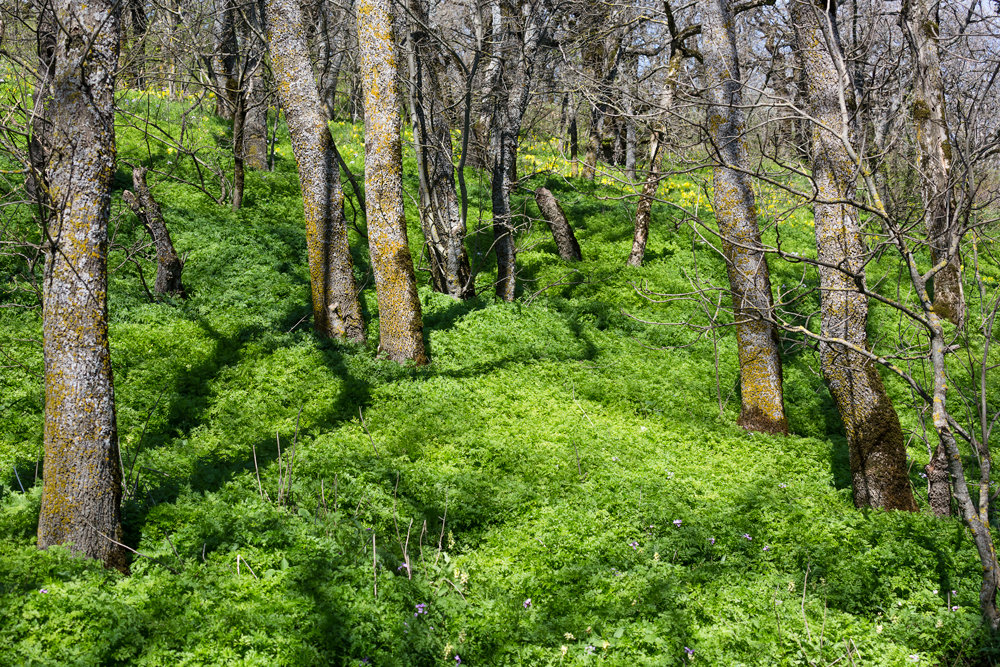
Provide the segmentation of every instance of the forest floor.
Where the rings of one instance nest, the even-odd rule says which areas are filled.
[[[559,198],[581,243],[583,262],[562,263],[545,224],[535,221],[519,239],[519,300],[511,305],[494,301],[491,288],[488,184],[470,168],[470,251],[479,274],[480,298],[463,304],[430,291],[427,271],[417,272],[432,364],[421,369],[377,359],[377,309],[364,239],[351,231],[368,323],[367,346],[320,340],[311,332],[302,207],[288,138],[279,144],[274,172],[250,172],[243,209],[236,213],[186,184],[149,176],[184,264],[188,300],[149,301],[124,250],[144,234],[115,192],[116,230],[110,293],[111,343],[126,489],[124,521],[128,544],[139,552],[128,577],[74,557],[65,548],[35,549],[43,413],[39,311],[0,310],[0,347],[15,359],[0,375],[0,654],[3,664],[518,665],[823,665],[980,664],[991,650],[979,628],[977,558],[961,524],[929,516],[921,471],[926,447],[911,439],[911,475],[922,513],[860,512],[852,505],[841,426],[810,351],[790,343],[785,348],[786,401],[792,436],[749,434],[734,426],[739,404],[734,338],[729,328],[706,329],[709,314],[729,298],[717,290],[699,301],[644,297],[642,288],[666,295],[692,291],[692,281],[724,286],[724,264],[669,205],[657,205],[644,267],[626,269],[635,200],[609,176],[592,183],[571,178],[547,141],[528,139],[521,174],[543,170],[526,185],[549,187]],[[181,161],[166,145],[148,142],[123,124],[119,133],[118,189],[131,187],[127,163]],[[661,192],[671,202],[694,207],[707,198],[697,173],[674,177]],[[801,211],[778,223],[785,243],[803,253],[812,245],[808,216]],[[352,169],[361,170],[360,128],[335,123],[335,134]],[[801,267],[774,262],[774,285],[817,280]],[[906,426],[918,428],[903,387],[889,383]],[[407,202],[413,257],[420,258],[420,234],[412,199]],[[206,141],[225,142],[225,126],[203,119]],[[515,199],[528,218],[539,216],[532,197],[522,192]],[[412,159],[405,170],[408,192],[416,193]],[[147,282],[156,267],[142,259]]]

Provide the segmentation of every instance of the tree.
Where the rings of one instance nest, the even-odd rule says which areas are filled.
[[[768,266],[757,221],[758,215],[751,181],[742,107],[742,82],[736,43],[734,20],[729,0],[711,0],[702,6],[702,49],[708,98],[707,121],[711,157],[713,161],[714,209],[726,261],[732,298],[739,358],[742,410],[737,423],[749,430],[787,434],[788,427],[784,412],[781,362]]]
[[[390,0],[358,0],[355,6],[360,50],[360,71],[364,93],[365,125],[365,181],[369,244],[379,305],[380,351],[393,361],[425,364],[428,360],[423,341],[421,311],[407,237],[403,200],[400,128],[400,98],[396,81],[395,44]]]
[[[874,362],[857,350],[867,350],[868,298],[863,290],[868,253],[862,238],[857,209],[851,202],[860,163],[853,148],[848,107],[853,98],[852,85],[843,63],[836,18],[836,6],[823,0],[793,0],[790,14],[809,92],[808,114],[812,124],[811,139],[813,202],[822,312],[820,354],[823,373],[846,430],[855,506],[910,510],[917,509],[906,473],[904,441],[899,419]]]
[[[107,280],[108,219],[115,166],[114,89],[119,40],[118,7],[110,0],[55,0],[53,5],[58,34],[55,42],[49,187],[54,213],[47,227],[43,322],[45,369],[44,487],[38,529],[39,548],[62,544],[125,572],[128,568],[126,554],[121,545],[121,477],[112,374],[108,339]]]
[[[280,100],[285,112],[299,173],[305,216],[314,328],[321,335],[364,342],[364,324],[358,299],[343,212],[343,194],[333,140],[321,106],[305,40],[299,0],[264,0],[264,11],[270,54]]]
[[[409,42],[410,106],[414,135],[414,145],[417,158],[420,218],[430,262],[432,281],[435,290],[460,299],[472,298],[475,294],[472,272],[464,244],[466,228],[456,194],[450,126],[445,115],[440,79],[439,51],[431,36],[425,0],[409,0],[410,37]]]
[[[514,301],[516,284],[515,271],[516,254],[513,217],[510,204],[510,195],[516,184],[515,171],[521,125],[529,103],[533,73],[540,54],[540,45],[543,29],[540,7],[532,1],[490,0],[488,7],[491,19],[492,51],[485,76],[489,93],[489,163],[495,251],[498,269],[496,295],[504,301]]]

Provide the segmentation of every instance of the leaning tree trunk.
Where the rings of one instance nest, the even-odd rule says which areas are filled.
[[[677,78],[682,60],[681,51],[675,51],[668,62],[666,78],[658,112],[661,117],[655,123],[650,136],[650,155],[648,169],[637,204],[632,247],[627,263],[628,265],[637,267],[642,265],[651,222],[651,209],[661,178],[661,165],[663,157],[663,142],[665,138],[666,128],[664,117],[668,114],[672,106],[676,89]]]
[[[958,220],[950,179],[952,157],[946,116],[945,95],[941,72],[939,45],[938,3],[930,0],[909,0],[903,3],[902,21],[911,52],[914,69],[913,97],[911,109],[917,142],[926,226],[933,264],[943,264],[934,276],[933,285],[934,308],[938,314],[958,326],[962,326],[965,318],[965,305],[955,227]]]
[[[118,10],[112,0],[56,0],[53,4],[59,32],[55,50],[55,96],[52,106],[52,151],[49,175],[50,193],[55,213],[47,228],[43,319],[45,370],[44,486],[38,529],[38,544],[41,548],[68,543],[72,549],[127,573],[127,554],[118,543],[123,539],[120,520],[121,480],[112,373],[108,339],[107,280],[108,226],[111,190],[115,169],[114,102],[114,75],[118,62],[119,31]]]
[[[435,290],[459,299],[468,299],[475,295],[471,268],[464,244],[466,232],[455,188],[454,168],[450,128],[446,118],[437,68],[438,55],[426,32],[428,23],[426,0],[409,0],[410,25],[409,64],[410,74],[410,104],[419,179],[420,219],[430,260],[432,281]]]
[[[565,214],[554,195],[547,188],[541,187],[536,190],[535,197],[536,203],[549,225],[560,256],[565,261],[582,261],[582,254],[579,244]]]
[[[413,265],[408,243],[403,199],[400,127],[400,97],[396,82],[395,46],[391,0],[358,0],[355,7],[360,49],[360,72],[364,94],[365,140],[365,182],[369,243],[379,307],[380,352],[396,362],[427,363],[428,359],[423,342],[421,308],[416,288]]]
[[[868,299],[858,286],[863,285],[867,250],[863,242],[856,207],[848,203],[854,194],[856,166],[845,143],[850,134],[849,119],[840,101],[853,98],[851,84],[836,63],[842,58],[834,8],[828,12],[825,0],[796,0],[792,2],[792,20],[810,94],[807,111],[812,119],[811,142],[813,181],[816,195],[814,213],[821,293],[822,336],[847,343],[823,342],[820,346],[822,372],[838,408],[847,436],[855,506],[891,509],[916,510],[906,470],[904,441],[898,417],[874,363],[855,350],[867,350]]]
[[[320,101],[310,62],[298,0],[266,0],[264,6],[270,54],[281,105],[284,110],[298,169],[303,199],[313,312],[313,328],[321,335],[365,342],[364,324],[358,299],[343,210],[343,194],[333,141]]]
[[[168,229],[165,224],[159,204],[153,198],[145,178],[147,169],[143,167],[135,167],[132,174],[135,193],[127,191],[123,192],[123,198],[150,233],[154,241],[157,257],[157,275],[153,291],[159,295],[168,294],[186,298],[186,294],[182,281],[182,271],[183,265],[173,245]]]
[[[707,115],[711,155],[716,162],[713,172],[715,218],[719,227],[732,296],[740,368],[741,408],[738,424],[747,430],[787,434],[788,428],[783,402],[782,369],[768,267],[757,222],[757,210],[749,172],[750,166],[744,139],[745,130],[742,108],[741,79],[734,26],[729,0],[711,0],[702,6],[702,48],[709,105]]]

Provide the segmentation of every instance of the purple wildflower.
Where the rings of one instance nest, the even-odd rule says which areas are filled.
[[[771,549],[769,545],[765,545],[763,548],[763,551],[767,552],[768,551]]]
[[[41,594],[45,594],[49,593],[48,589],[47,588],[43,588],[39,590],[40,595]]]
[[[637,541],[633,541],[629,543],[629,546],[633,548],[635,550],[637,550],[639,545]]]
[[[959,610],[959,606],[952,606],[951,609],[952,612],[955,612]]]
[[[415,617],[421,614],[427,614],[426,607],[426,603],[415,604],[416,611],[414,614]]]
[[[456,664],[460,665],[462,662],[460,657],[457,653],[455,656],[455,658]]]
[[[708,540],[712,546],[713,545],[716,543],[716,538],[712,537],[711,536]]]
[[[781,489],[787,488],[787,484],[783,482],[778,485]]]
[[[594,654],[596,650],[595,646],[589,645],[585,647],[585,654],[590,655]]]
[[[741,536],[744,538],[749,541],[751,541],[753,538],[747,533],[745,533]]]
[[[682,521],[681,519],[677,519],[672,522],[676,527],[680,527],[682,525]]]
[[[532,604],[531,598],[527,598],[523,603],[523,607],[526,609],[530,608]]]
[[[689,658],[693,656],[695,652],[694,650],[686,646],[685,645],[684,649],[687,654]]]

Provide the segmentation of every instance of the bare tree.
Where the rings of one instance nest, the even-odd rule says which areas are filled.
[[[784,412],[781,361],[776,327],[773,323],[774,308],[768,267],[757,219],[757,209],[751,181],[742,107],[742,79],[737,51],[734,21],[729,0],[711,0],[702,6],[702,49],[708,98],[707,125],[713,162],[714,208],[726,261],[732,298],[739,358],[742,408],[738,423],[748,430],[787,434],[788,427]]]
[[[119,27],[117,7],[109,0],[54,0],[53,7],[58,33],[55,41],[49,188],[54,214],[47,227],[43,317],[46,401],[44,486],[38,529],[39,548],[62,544],[125,572],[128,568],[126,553],[120,545],[121,472],[108,334],[107,293],[107,232],[115,158],[114,115],[114,75],[118,65]]]
[[[439,47],[431,35],[425,0],[409,0],[408,6],[410,27],[408,56],[410,80],[409,98],[415,150],[417,158],[420,218],[430,262],[432,281],[435,290],[460,299],[471,298],[475,293],[471,268],[464,244],[466,228],[456,193],[450,123],[445,113],[443,94],[440,78],[443,68]]]
[[[335,158],[333,140],[320,101],[310,62],[298,0],[265,0],[264,9],[270,55],[299,170],[307,232],[307,245],[312,293],[314,328],[321,335],[364,342],[364,325],[357,294],[343,211],[343,194],[338,163]]]
[[[391,0],[358,0],[355,7],[360,49],[360,62],[365,104],[365,181],[369,244],[379,305],[380,351],[393,361],[425,364],[428,360],[423,341],[421,310],[408,243],[403,201],[400,125],[400,97],[396,81],[395,44]]]

